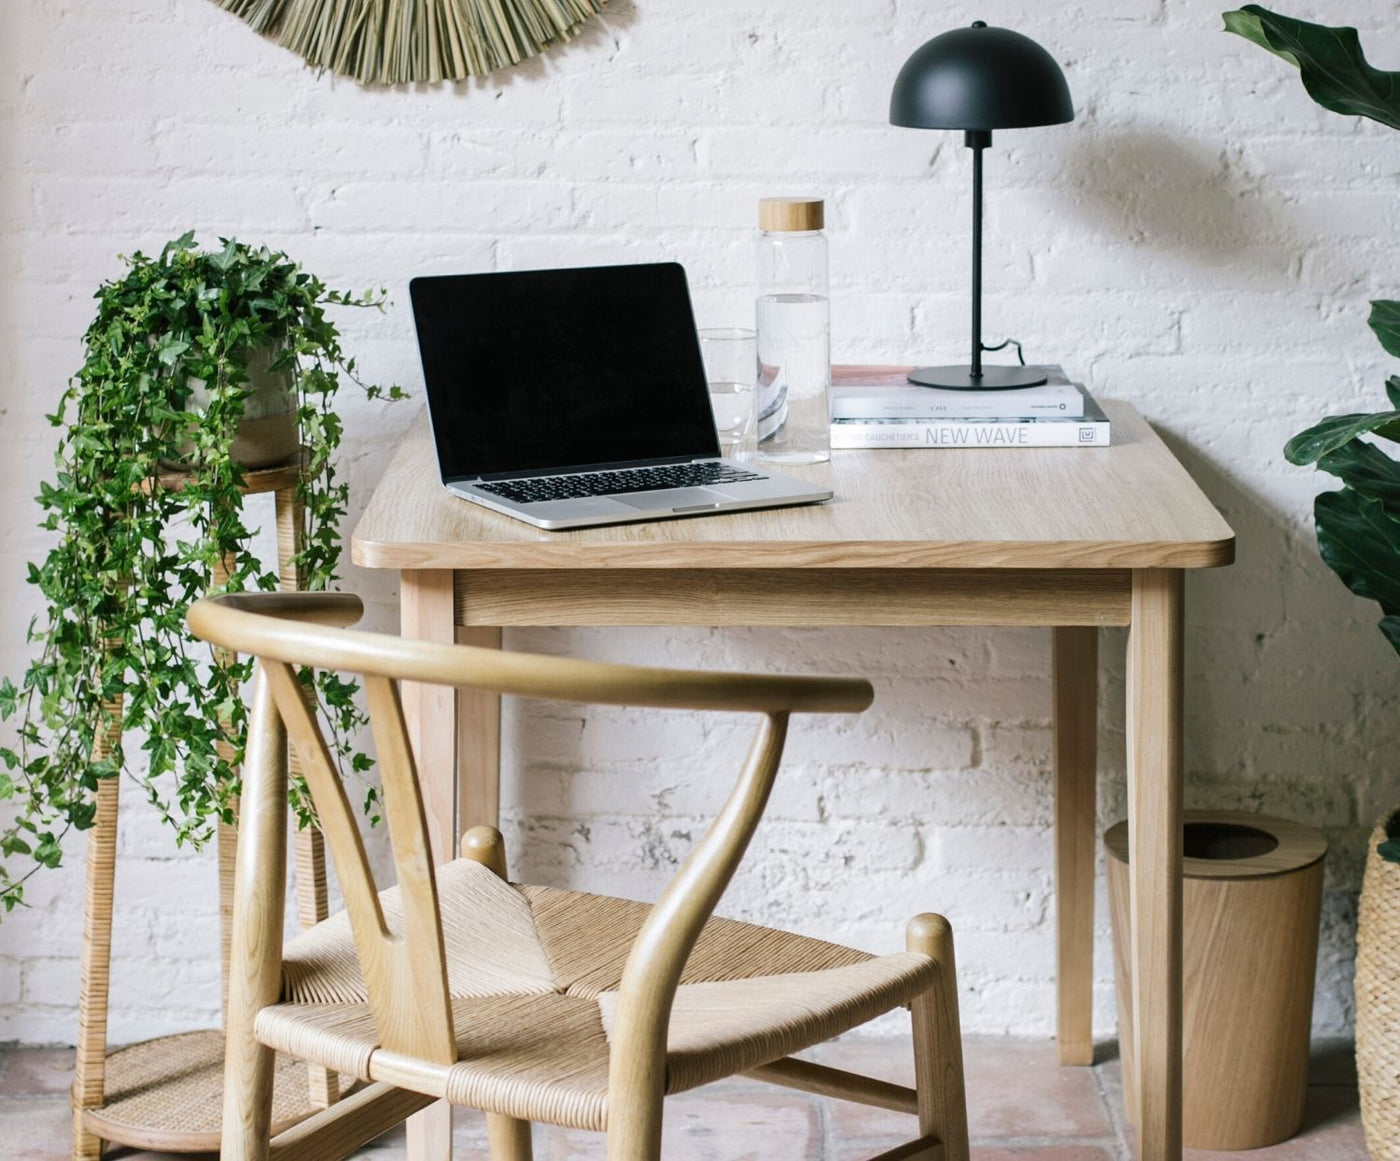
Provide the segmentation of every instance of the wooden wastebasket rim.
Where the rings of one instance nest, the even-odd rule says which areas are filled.
[[[1288,819],[1239,811],[1209,810],[1183,810],[1183,825],[1204,823],[1242,827],[1265,833],[1276,840],[1277,845],[1267,852],[1253,857],[1226,859],[1183,858],[1183,877],[1190,879],[1250,879],[1297,872],[1321,860],[1327,852],[1327,841],[1319,831]],[[1104,840],[1109,856],[1125,864],[1129,862],[1127,821],[1120,821],[1105,833]]]

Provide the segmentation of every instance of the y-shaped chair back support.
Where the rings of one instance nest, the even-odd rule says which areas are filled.
[[[435,1064],[453,1063],[456,1052],[440,916],[421,797],[396,685],[403,679],[551,700],[673,709],[755,712],[764,715],[741,774],[726,804],[652,910],[632,948],[621,981],[612,1040],[609,1093],[609,1139],[658,1147],[667,1029],[673,998],[688,956],[748,846],[772,789],[791,712],[858,712],[871,704],[872,688],[862,679],[716,673],[631,667],[414,641],[344,629],[361,615],[360,601],[346,594],[225,595],[192,606],[188,623],[199,637],[259,660],[242,806],[249,858],[240,847],[235,919],[235,948],[261,948],[262,968],[233,978],[238,1001],[255,1009],[277,1001],[276,948],[281,939],[281,884],[266,879],[285,843],[285,729],[299,756],[345,899],[382,1051]],[[380,765],[385,809],[403,907],[402,929],[392,933],[386,924],[354,816],[296,672],[302,665],[356,673],[364,683]]]

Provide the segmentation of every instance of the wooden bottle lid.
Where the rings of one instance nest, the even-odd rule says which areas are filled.
[[[788,197],[769,197],[760,199],[759,210],[759,227],[765,231],[816,231],[824,228],[824,200],[820,198]]]

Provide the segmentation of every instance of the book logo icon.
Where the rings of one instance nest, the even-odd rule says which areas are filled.
[[[1080,443],[1093,443],[1095,440],[1095,429],[1091,426],[1082,426],[1078,428],[1078,439]]]

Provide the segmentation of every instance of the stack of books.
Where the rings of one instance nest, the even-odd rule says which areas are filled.
[[[908,368],[834,367],[831,390],[831,448],[989,448],[1106,447],[1111,443],[1108,418],[1083,385],[1070,383],[1059,366],[1046,366],[1047,384],[1034,387],[984,392],[923,387],[907,382]]]

